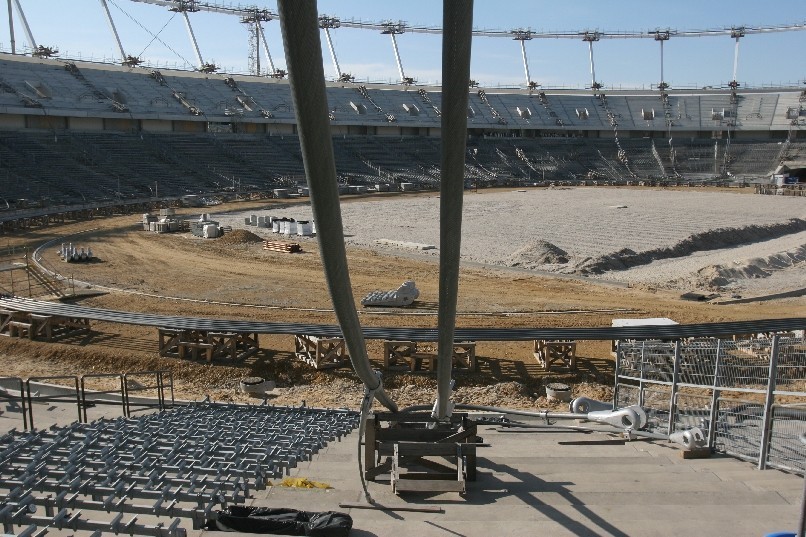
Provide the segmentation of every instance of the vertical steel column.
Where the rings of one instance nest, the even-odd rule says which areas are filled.
[[[670,435],[674,432],[675,424],[675,417],[677,405],[676,397],[677,393],[679,378],[679,374],[681,355],[682,342],[678,339],[675,343],[675,348],[671,394],[669,412],[668,434]]]
[[[13,0],[16,7],[17,13],[19,18],[23,25],[23,28],[29,41],[29,43],[32,49],[37,49],[37,44],[34,38],[20,3],[19,0]]]
[[[777,370],[780,336],[776,333],[773,337],[770,353],[770,360],[768,376],[768,384],[764,407],[762,437],[758,465],[758,469],[762,470],[766,469],[772,425],[772,420],[774,397],[774,392],[776,388],[777,378]]]
[[[12,0],[7,0],[8,10],[8,15],[9,27],[11,50],[12,54],[16,54],[16,50],[14,28],[13,15]]]
[[[379,402],[395,413],[398,408],[383,390],[381,382],[370,365],[352,291],[345,248],[332,140],[328,115],[327,99],[318,26],[316,2],[311,0],[278,0],[281,27],[304,166],[310,190],[311,205],[317,226],[317,236],[326,277],[335,312],[345,339],[353,367],[368,389],[377,391],[375,395]]]
[[[801,503],[801,510],[798,527],[797,534],[798,537],[806,537],[806,475],[804,475],[804,488]],[[806,449],[806,433],[802,433],[799,437],[800,442],[804,445],[804,449]]]
[[[196,54],[198,62],[198,69],[202,69],[204,66],[204,62],[203,60],[191,25],[187,11],[183,11],[182,14],[184,18],[187,30]]]
[[[718,416],[718,410],[720,393],[719,386],[719,379],[721,360],[721,345],[722,339],[717,340],[716,355],[714,367],[714,376],[712,388],[713,389],[710,413],[709,418],[708,446],[713,452],[715,448],[716,427]]]
[[[589,58],[590,68],[592,83],[592,88],[595,89],[596,85],[595,68],[593,52],[593,40],[588,40],[589,48]]]
[[[441,120],[442,145],[440,203],[440,265],[439,282],[437,379],[438,391],[434,414],[437,419],[444,419],[449,413],[449,403],[458,288],[466,142],[467,138],[467,112],[472,36],[473,0],[443,0],[443,49],[442,53],[443,105]]]
[[[662,90],[665,84],[664,81],[664,40],[659,40],[660,44],[660,85]]]
[[[740,35],[736,35],[735,38],[734,63],[733,61],[733,76],[732,81],[737,82],[738,61],[739,55],[739,49]]]
[[[124,50],[118,33],[107,4],[106,0],[99,0],[102,6],[106,15],[107,21],[115,39],[121,54],[121,58],[124,63],[127,58],[126,54]]]

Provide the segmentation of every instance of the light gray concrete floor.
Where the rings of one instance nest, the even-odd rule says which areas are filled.
[[[603,433],[512,430],[483,425],[478,433],[490,447],[479,448],[477,481],[469,483],[465,496],[455,493],[394,495],[388,482],[369,482],[368,489],[376,503],[391,509],[363,509],[339,507],[341,502],[364,502],[358,467],[358,431],[337,442],[332,442],[309,461],[300,462],[290,475],[325,482],[334,487],[328,490],[283,488],[276,479],[268,489],[253,492],[248,505],[292,508],[313,511],[343,511],[354,519],[353,537],[419,536],[588,536],[661,536],[700,535],[761,536],[774,531],[795,531],[802,507],[803,477],[774,470],[758,471],[753,464],[718,455],[705,459],[684,460],[678,448],[665,442],[641,440],[622,443],[621,438]],[[76,421],[75,405],[52,405],[35,405],[35,422],[38,428]],[[0,433],[22,426],[21,414],[3,402],[0,408]],[[119,407],[90,408],[90,418],[120,416]],[[183,524],[191,537],[229,535],[233,533],[191,530],[191,522]],[[417,507],[440,508],[442,513],[394,511],[395,507]],[[138,520],[143,523],[168,522],[145,515]],[[71,534],[50,531],[48,535]]]

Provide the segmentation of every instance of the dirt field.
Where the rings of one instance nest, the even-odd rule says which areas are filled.
[[[42,255],[47,264],[79,282],[76,286],[81,292],[98,291],[75,301],[93,307],[200,317],[335,324],[315,240],[302,241],[304,253],[291,254],[263,251],[261,241],[241,233],[215,240],[198,239],[187,234],[159,235],[142,231],[138,214],[33,230],[21,236],[5,236],[2,240],[10,246],[28,245],[33,248],[53,239]],[[5,375],[20,377],[162,369],[173,371],[178,397],[192,399],[239,400],[236,390],[239,378],[258,375],[278,382],[272,403],[357,407],[362,391],[355,375],[346,369],[317,372],[293,358],[293,337],[265,336],[260,340],[261,351],[244,363],[215,364],[159,358],[155,329],[95,323],[93,336],[76,342],[46,343],[0,338],[0,357]],[[685,323],[805,316],[806,298],[799,298],[724,306],[681,300],[679,290],[550,276],[502,267],[471,265],[461,271],[458,326],[535,327],[610,326],[613,317],[667,317]],[[578,371],[541,372],[531,353],[531,342],[499,343],[480,342],[478,346],[479,372],[457,374],[456,401],[527,408],[546,408],[544,384],[555,381],[571,383],[574,393],[607,399],[614,371],[608,342],[578,342]],[[351,245],[349,260],[356,303],[371,290],[396,288],[404,279],[414,279],[422,293],[415,307],[393,313],[360,309],[362,324],[374,326],[436,326],[437,257],[414,257],[406,252],[378,251]],[[384,383],[399,406],[433,403],[435,392],[435,374],[386,371]],[[91,248],[100,261],[86,264],[63,264],[55,253],[61,240]],[[253,202],[213,207],[207,212],[277,211],[275,203]],[[380,341],[367,341],[370,356],[380,368],[382,349]],[[182,210],[189,215],[198,215],[199,210]]]

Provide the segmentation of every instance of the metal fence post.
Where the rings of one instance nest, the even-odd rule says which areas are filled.
[[[622,357],[620,346],[621,346],[621,342],[617,340],[615,350],[616,354],[615,371],[615,379],[613,397],[613,409],[618,408],[619,386],[619,379],[621,367],[621,363]]]
[[[642,341],[641,348],[640,374],[639,377],[639,388],[638,405],[642,407],[644,406],[644,376],[645,368],[645,359],[646,341]]]
[[[674,432],[675,426],[676,400],[679,378],[679,373],[681,358],[681,352],[682,344],[681,340],[676,340],[675,345],[673,371],[669,412],[668,434],[670,435]]]
[[[718,389],[719,385],[719,372],[721,360],[721,346],[722,340],[717,340],[716,355],[714,366],[714,375],[712,387],[713,391],[709,419],[708,446],[711,451],[715,451],[716,424],[717,426],[718,413],[720,390]]]
[[[770,353],[770,359],[767,391],[765,401],[761,442],[758,465],[758,469],[762,470],[766,469],[767,463],[767,457],[769,453],[769,445],[771,433],[774,397],[774,393],[776,385],[777,368],[780,336],[776,333],[772,339],[772,343]]]

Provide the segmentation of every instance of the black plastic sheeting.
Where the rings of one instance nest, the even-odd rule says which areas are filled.
[[[208,521],[207,529],[217,531],[231,531],[235,532],[277,535],[323,537],[347,537],[352,529],[353,520],[348,514],[330,511],[324,512],[310,512],[287,508],[278,508],[231,506],[217,514],[217,519]]]
[[[781,332],[806,328],[806,317],[771,319],[683,325],[577,328],[456,328],[454,336],[457,341],[523,341],[535,339],[608,340],[633,339],[659,339],[670,340],[693,337],[713,337],[729,335],[768,332]],[[193,318],[109,310],[15,297],[11,298],[0,298],[0,309],[14,310],[38,314],[83,318],[107,322],[176,329],[190,329],[220,332],[233,332],[267,334],[304,334],[325,337],[343,337],[339,326],[314,324],[258,322],[203,318]],[[431,342],[439,340],[436,328],[378,327],[362,327],[363,334],[366,339],[383,339]]]

